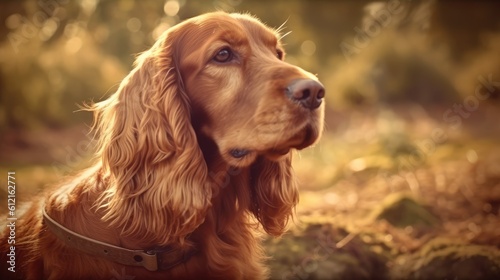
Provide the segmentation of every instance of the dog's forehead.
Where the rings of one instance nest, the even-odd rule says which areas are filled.
[[[241,39],[250,40],[254,42],[261,42],[267,45],[275,46],[278,42],[278,33],[273,29],[267,26],[258,19],[250,15],[235,13],[230,14],[222,12],[212,12],[191,19],[191,22],[198,27],[196,31],[192,30],[191,33],[201,33],[194,36],[200,39],[201,38],[214,33],[219,34],[224,37],[229,36],[246,37]]]
[[[276,45],[278,42],[278,35],[276,31],[263,23],[258,19],[250,15],[246,14],[231,14],[229,15],[239,21],[242,26],[248,34],[256,39],[259,39],[267,45]]]

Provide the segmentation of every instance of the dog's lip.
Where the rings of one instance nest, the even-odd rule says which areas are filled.
[[[313,128],[309,126],[305,128],[305,136],[304,134],[303,140],[301,144],[295,147],[296,149],[301,150],[309,146],[314,142],[313,135]]]
[[[291,137],[287,140],[280,143],[264,149],[260,149],[257,147],[250,145],[234,146],[229,149],[225,149],[227,154],[232,160],[243,161],[248,160],[256,155],[266,155],[272,158],[280,158],[288,154],[292,149],[301,150],[306,148],[312,145],[316,140],[318,136],[318,132],[315,130],[315,126],[312,124],[308,124],[303,127]]]
[[[295,137],[291,138],[293,139],[292,143],[278,147],[275,147],[266,151],[265,154],[267,154],[276,157],[280,157],[285,155],[289,153],[291,149],[294,149],[301,150],[309,146],[314,142],[312,138],[313,138],[313,129],[310,127],[306,127],[304,132],[303,133],[303,137],[301,134],[300,141],[301,142],[294,140],[299,138]]]
[[[273,149],[266,151],[263,155],[267,158],[274,161],[279,160],[285,156],[289,153],[291,148],[284,148],[280,149]]]
[[[307,126],[299,133],[295,135],[288,142],[278,146],[272,148],[265,151],[264,153],[278,156],[282,156],[288,154],[292,148],[293,149],[301,150],[310,146],[314,141],[314,136],[313,127]]]
[[[294,149],[301,150],[309,146],[314,142],[313,135],[314,134],[313,129],[311,126],[306,126],[298,133],[293,136],[288,142],[283,145],[279,147],[271,149],[280,152],[287,153],[290,149]]]
[[[290,148],[282,148],[280,149],[273,149],[269,150],[269,153],[279,155],[286,155],[288,152],[289,154]]]

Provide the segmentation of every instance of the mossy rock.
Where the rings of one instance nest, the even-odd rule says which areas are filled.
[[[335,228],[329,224],[309,224],[302,230],[295,230],[279,239],[269,239],[265,242],[267,253],[271,258],[268,263],[271,270],[271,279],[307,279],[311,280],[320,279],[385,279],[388,274],[386,265],[387,259],[382,255],[377,254],[356,235],[350,234],[343,229]],[[338,246],[339,241],[349,239],[343,246]]]
[[[372,217],[377,220],[385,220],[395,227],[403,228],[408,226],[421,227],[433,227],[439,224],[440,220],[433,214],[426,207],[410,196],[405,194],[398,194],[400,193],[387,196],[378,208],[374,209],[372,213]]]
[[[458,240],[454,241],[443,238],[437,238],[430,241],[414,254],[407,256],[402,256],[396,260],[396,267],[392,270],[391,279],[491,279],[500,279],[500,250],[491,246],[464,244]]]

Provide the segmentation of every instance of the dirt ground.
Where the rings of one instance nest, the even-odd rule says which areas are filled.
[[[302,182],[301,202],[298,208],[298,222],[291,232],[279,240],[267,240],[272,257],[273,279],[500,279],[500,165],[499,126],[497,122],[500,112],[496,107],[484,107],[463,119],[460,126],[443,121],[442,113],[448,108],[422,108],[418,106],[371,110],[355,113],[330,115],[327,123],[334,124],[321,143],[311,151],[304,152],[294,167]]]
[[[328,113],[325,136],[316,147],[296,154],[294,165],[301,187],[301,199],[294,224],[286,235],[279,239],[265,239],[272,279],[500,279],[500,145],[499,107],[484,104],[481,108],[458,121],[448,122],[442,117],[447,108],[423,108],[417,105],[386,108],[364,108],[356,111]],[[73,173],[83,166],[89,157],[93,140],[86,134],[88,129],[84,125],[66,130],[53,130],[13,131],[2,136],[0,171],[5,173],[10,170],[16,171],[19,199],[25,200],[47,185],[56,182],[65,174]],[[1,189],[0,199],[5,200],[5,191]]]

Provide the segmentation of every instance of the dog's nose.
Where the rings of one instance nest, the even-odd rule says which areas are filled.
[[[286,89],[286,94],[291,100],[299,103],[305,108],[312,110],[318,108],[321,104],[325,94],[325,90],[323,86],[320,82],[310,79],[296,79],[291,82]]]

